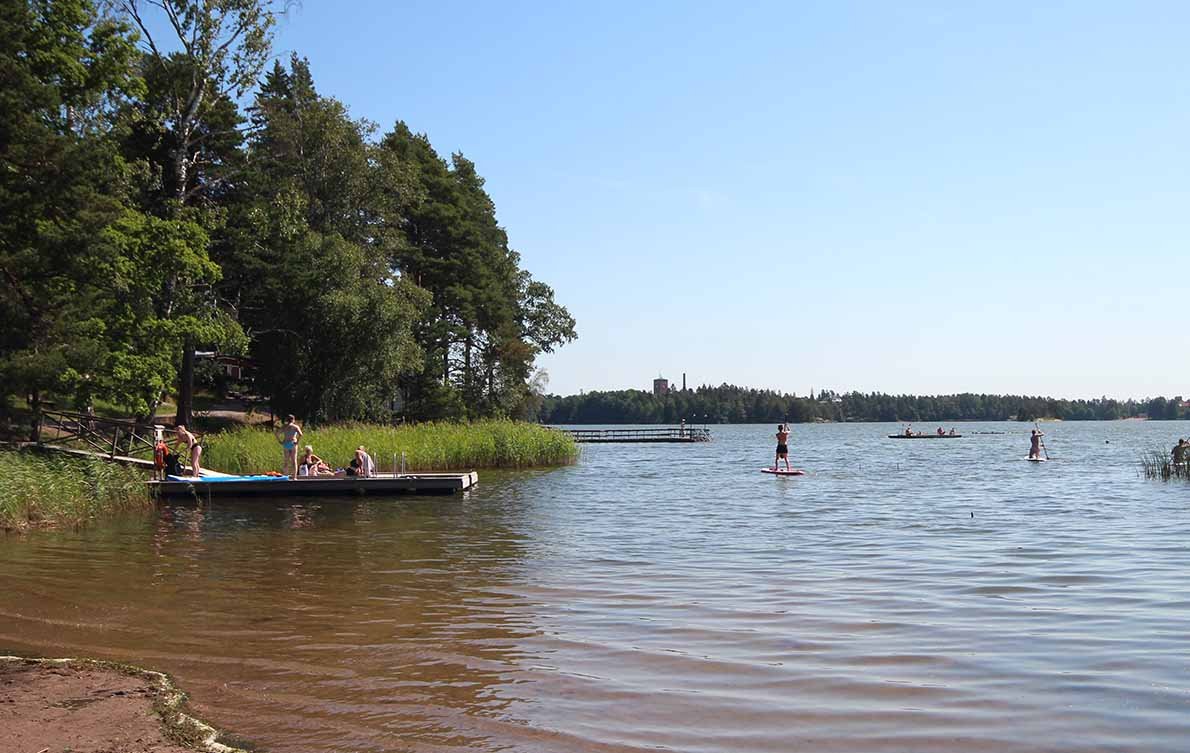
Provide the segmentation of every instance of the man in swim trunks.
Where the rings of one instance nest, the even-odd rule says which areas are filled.
[[[298,474],[297,448],[298,442],[303,435],[302,429],[296,423],[295,416],[290,414],[286,416],[286,423],[276,434],[278,440],[281,444],[284,458],[282,472],[293,478],[297,478]]]
[[[1045,436],[1037,429],[1033,429],[1031,435],[1031,447],[1028,456],[1029,459],[1039,459],[1041,454],[1040,444],[1042,436]]]
[[[785,463],[785,470],[789,472],[790,468],[788,457],[788,448],[787,444],[789,434],[787,425],[783,424],[778,426],[778,430],[776,434],[777,443],[776,452],[773,470],[778,470],[778,461],[783,459]]]

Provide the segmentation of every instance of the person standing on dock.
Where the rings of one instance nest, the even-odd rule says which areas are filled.
[[[778,461],[784,460],[785,464],[785,470],[789,472],[790,468],[788,457],[788,445],[787,445],[789,433],[787,424],[780,424],[776,434],[777,446],[773,470],[778,470]]]
[[[278,440],[281,444],[283,451],[283,465],[282,472],[294,479],[298,476],[297,448],[299,441],[303,435],[302,429],[298,426],[294,415],[290,414],[286,416],[286,423],[276,434]]]
[[[1041,453],[1041,437],[1044,436],[1037,428],[1031,431],[1031,445],[1028,457],[1030,459],[1040,459]]]
[[[176,443],[179,448],[185,446],[188,452],[192,468],[192,474],[195,478],[201,476],[201,463],[202,447],[197,437],[187,429],[185,425],[179,424],[175,427],[176,437]]]

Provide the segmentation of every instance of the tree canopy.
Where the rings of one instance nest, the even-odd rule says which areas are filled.
[[[460,153],[442,159],[426,137],[398,121],[386,132],[351,116],[346,105],[317,91],[308,62],[297,53],[268,67],[275,6],[266,0],[129,0],[101,5],[91,0],[13,0],[0,5],[0,378],[5,399],[52,396],[82,407],[99,398],[148,417],[168,392],[185,401],[195,352],[247,355],[257,365],[254,386],[279,410],[315,420],[529,416],[541,399],[530,386],[536,357],[575,338],[575,322],[548,286],[523,269],[475,164]]]

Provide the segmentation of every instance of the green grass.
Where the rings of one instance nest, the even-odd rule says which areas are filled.
[[[27,452],[0,451],[0,527],[7,530],[43,526],[79,525],[96,516],[122,510],[143,508],[153,505],[145,484],[146,474],[140,470],[102,461],[45,456]]]
[[[1141,458],[1140,465],[1142,475],[1146,478],[1168,480],[1176,478],[1190,480],[1190,463],[1173,464],[1170,452],[1163,449],[1156,449],[1147,451]]]
[[[358,445],[365,446],[382,471],[392,471],[393,456],[405,452],[408,471],[468,470],[479,468],[521,468],[570,464],[578,458],[578,447],[568,435],[534,424],[509,421],[493,420],[470,423],[426,423],[399,427],[361,424],[330,425],[307,430],[299,445],[299,459],[303,445],[312,445],[315,453],[333,467],[346,467]],[[272,431],[243,427],[205,436],[203,466],[225,472],[245,474],[281,470],[283,452]]]

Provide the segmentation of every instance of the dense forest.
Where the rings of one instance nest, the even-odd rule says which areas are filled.
[[[279,412],[292,412],[309,420],[461,418],[534,415],[541,399],[533,390],[536,357],[575,338],[575,322],[548,286],[532,278],[511,246],[476,166],[459,152],[443,159],[425,136],[398,121],[385,130],[351,116],[346,105],[318,91],[308,62],[297,54],[275,62],[271,48],[275,7],[267,0],[120,0],[1,0],[0,10],[0,411],[15,402],[48,400],[81,408],[101,402],[148,418],[167,395],[178,394],[178,420],[189,419],[194,376],[210,353],[248,357],[255,366],[254,388]]]
[[[547,396],[542,403],[540,420],[552,424],[672,424],[684,419],[690,423],[759,423],[833,421],[938,422],[970,420],[1107,420],[1134,417],[1157,419],[1190,418],[1190,409],[1179,396],[1169,400],[1161,397],[1143,401],[1109,399],[1071,400],[1041,397],[970,394],[918,396],[852,392],[841,394],[825,391],[807,398],[771,391],[724,385],[716,387],[703,386],[692,390],[673,390],[662,396],[639,390],[592,392],[567,397]]]

